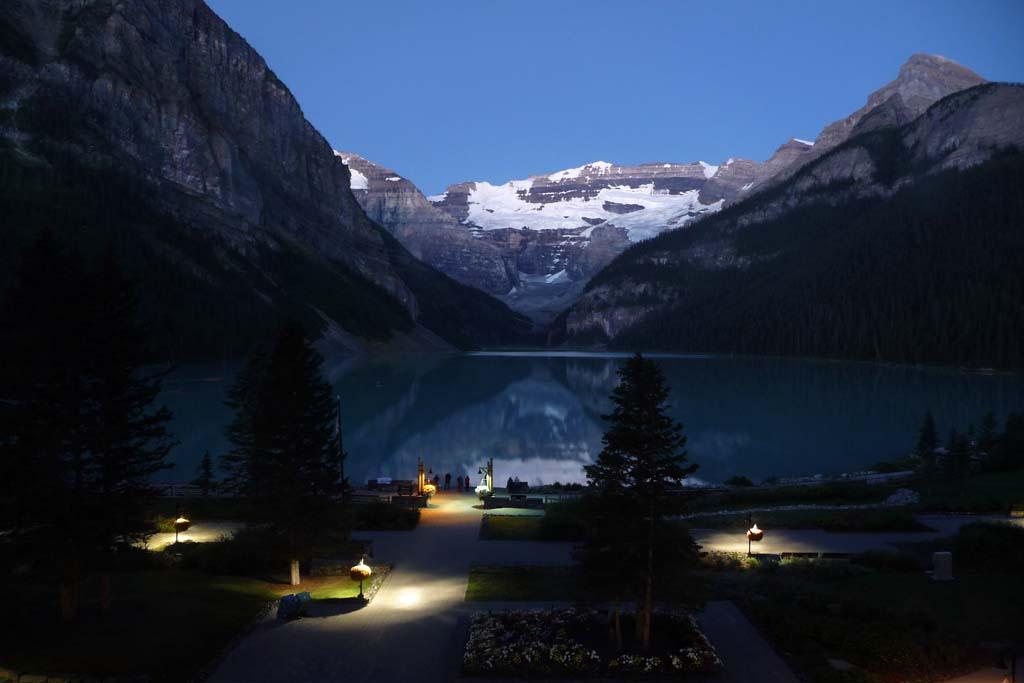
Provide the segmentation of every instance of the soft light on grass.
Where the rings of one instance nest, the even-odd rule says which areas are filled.
[[[574,601],[580,597],[579,576],[577,568],[572,566],[480,566],[471,568],[466,594],[466,601]]]
[[[929,527],[921,523],[910,511],[895,509],[856,509],[812,510],[787,510],[756,512],[751,514],[759,526],[766,529],[821,529],[838,532],[906,532],[929,531]],[[691,528],[727,529],[742,532],[747,528],[748,520],[747,512],[727,515],[705,515],[686,520],[687,525]]]
[[[540,540],[541,528],[541,516],[486,515],[482,520],[481,535],[481,540]]]

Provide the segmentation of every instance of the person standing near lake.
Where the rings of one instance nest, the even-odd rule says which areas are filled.
[[[450,490],[451,480],[451,473],[446,473],[444,480],[444,488],[445,492]]]

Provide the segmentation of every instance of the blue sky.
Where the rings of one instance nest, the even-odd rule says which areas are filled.
[[[869,92],[895,77],[899,66],[915,51],[948,56],[992,80],[1024,81],[1024,2],[1017,0],[802,2],[756,0],[748,2],[518,0],[514,2],[446,0],[208,0],[212,8],[260,52],[297,97],[307,117],[336,148],[355,151],[408,177],[429,195],[462,180],[502,181],[603,160],[620,163],[705,160],[715,164],[732,155],[762,160],[791,136],[813,139],[822,126],[862,106]]]

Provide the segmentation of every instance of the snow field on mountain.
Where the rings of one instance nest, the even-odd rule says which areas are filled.
[[[468,216],[466,222],[485,230],[528,227],[536,230],[555,229],[575,229],[589,225],[585,219],[603,219],[609,224],[626,229],[629,239],[635,242],[652,237],[665,230],[682,226],[698,214],[716,211],[722,207],[722,201],[704,205],[698,200],[699,191],[693,190],[674,195],[654,190],[654,183],[649,183],[634,187],[623,185],[603,188],[592,198],[572,198],[544,204],[525,201],[519,194],[529,191],[533,181],[525,180],[496,185],[484,182],[476,183],[468,197]],[[638,210],[624,214],[614,213],[603,208],[605,203],[643,206]]]

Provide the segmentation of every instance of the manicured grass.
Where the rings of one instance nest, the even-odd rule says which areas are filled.
[[[481,540],[561,541],[578,541],[584,536],[586,514],[583,501],[566,501],[546,505],[542,515],[507,515],[497,514],[485,515],[481,523]]]
[[[763,528],[818,529],[841,532],[929,531],[929,527],[917,520],[911,512],[905,510],[883,509],[863,509],[841,510],[787,510],[752,513],[754,521]],[[691,528],[708,528],[744,531],[747,527],[748,516],[744,514],[729,515],[712,515],[697,517],[686,521]]]
[[[483,517],[481,524],[481,540],[509,540],[524,541],[540,540],[542,516],[520,516],[491,514]]]
[[[581,597],[577,568],[572,566],[478,566],[471,569],[466,594],[466,601],[575,601]]]
[[[809,680],[831,682],[847,681],[914,682],[942,680],[988,664],[992,653],[981,647],[984,642],[1012,641],[1019,636],[1020,614],[1024,614],[1024,595],[1018,590],[1019,577],[1003,570],[985,575],[958,575],[954,582],[934,582],[922,572],[895,565],[879,571],[838,561],[803,560],[779,564],[741,558],[734,562],[704,563],[713,569],[701,573],[708,582],[709,598],[734,600],[744,608],[774,645]],[[840,678],[826,660],[840,658],[864,669],[865,675],[852,679]]]
[[[359,587],[346,576],[306,578],[301,586],[247,577],[221,576],[171,569],[114,574],[112,585],[113,603],[110,613],[102,616],[98,608],[98,583],[94,577],[83,581],[82,606],[78,619],[68,626],[61,622],[57,582],[7,581],[0,590],[0,595],[9,615],[18,615],[17,623],[9,621],[0,651],[0,666],[22,671],[50,673],[67,672],[106,675],[149,673],[154,681],[183,682],[210,662],[273,600],[285,594],[308,590],[316,599],[356,597]]]
[[[814,485],[737,488],[722,492],[704,492],[697,490],[681,501],[683,512],[694,512],[789,504],[847,504],[880,502],[890,495],[895,489],[907,485],[902,483],[873,485],[855,481],[833,481]]]
[[[921,496],[920,509],[927,511],[954,512],[981,512],[1006,513],[1013,504],[1024,506],[1024,470],[989,472],[954,481],[941,479],[925,480],[917,483],[914,488],[919,491]]]

